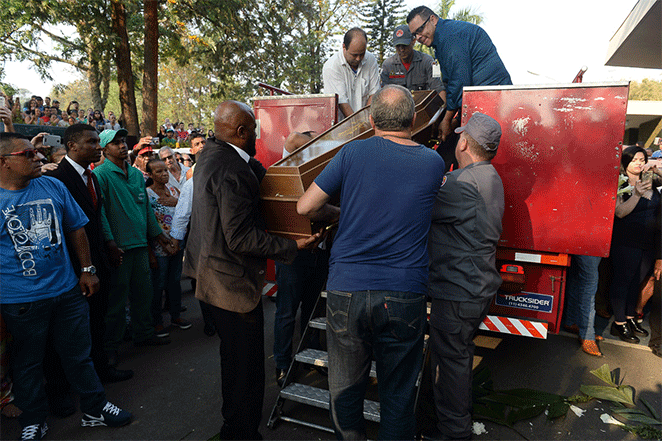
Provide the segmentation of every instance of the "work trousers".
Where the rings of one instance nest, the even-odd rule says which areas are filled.
[[[258,429],[261,421],[265,387],[264,317],[262,301],[249,313],[237,313],[209,305],[215,327],[220,338],[220,353],[222,398],[223,402],[221,411],[224,421],[219,438],[236,440],[251,439],[261,439]]]
[[[106,352],[117,351],[122,342],[126,326],[126,317],[125,310],[127,299],[130,303],[130,309],[133,338],[134,342],[144,341],[154,335],[153,318],[151,312],[151,304],[153,293],[147,246],[128,250],[124,250],[123,263],[118,267],[111,268],[111,279],[108,309],[106,316],[106,327],[105,348]]]
[[[478,302],[472,302],[432,299],[430,327],[431,370],[438,429],[444,439],[470,439],[472,432],[472,371],[475,346],[473,340],[480,324],[487,314],[492,299],[491,297]]]

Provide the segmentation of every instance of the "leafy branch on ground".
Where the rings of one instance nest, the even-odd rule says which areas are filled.
[[[552,420],[566,415],[572,404],[584,403],[596,399],[608,401],[613,403],[612,411],[616,417],[639,425],[625,424],[618,420],[614,420],[622,429],[635,434],[644,439],[661,439],[662,431],[652,426],[662,425],[660,417],[652,406],[641,397],[640,401],[644,406],[643,410],[636,407],[634,399],[634,389],[630,386],[618,381],[616,370],[610,372],[608,364],[590,372],[607,385],[583,385],[579,388],[583,395],[564,396],[531,389],[516,389],[500,391],[493,390],[489,370],[485,368],[475,374],[473,383],[474,419],[487,420],[511,428],[527,440],[527,438],[514,427],[516,422],[536,417],[546,411],[547,419]]]

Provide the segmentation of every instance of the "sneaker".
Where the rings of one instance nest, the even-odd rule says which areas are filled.
[[[131,413],[121,409],[110,402],[106,402],[106,403],[102,410],[95,416],[84,413],[82,419],[82,426],[85,427],[105,426],[112,427],[118,427],[123,426],[131,422],[133,416]]]
[[[168,337],[170,334],[168,330],[162,324],[155,326],[155,331],[154,335],[157,337],[161,338]]]
[[[21,436],[21,440],[41,440],[45,435],[48,429],[46,422],[41,423],[43,424],[34,424],[27,426],[23,427]]]
[[[180,318],[171,321],[171,324],[183,330],[191,328],[192,324]]]

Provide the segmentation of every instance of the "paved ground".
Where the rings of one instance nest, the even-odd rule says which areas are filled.
[[[120,351],[120,368],[132,368],[137,375],[127,382],[107,385],[106,390],[111,401],[133,412],[136,418],[130,425],[117,429],[80,427],[80,412],[65,419],[49,418],[48,440],[208,440],[219,432],[221,425],[220,373],[217,337],[207,337],[202,331],[203,325],[198,304],[191,294],[189,282],[183,281],[185,292],[183,303],[189,310],[182,315],[193,322],[193,328],[185,331],[175,329],[171,334],[172,344],[163,347],[137,348],[127,342]],[[477,337],[477,368],[487,366],[491,370],[495,389],[532,388],[564,395],[575,395],[582,384],[600,384],[589,372],[607,362],[612,369],[619,368],[625,383],[635,387],[637,397],[642,396],[660,411],[662,407],[662,360],[656,357],[643,345],[630,345],[607,337],[601,345],[604,358],[590,357],[582,352],[575,336],[567,334],[551,335],[546,341],[487,333]],[[570,412],[565,418],[549,422],[543,415],[531,420],[517,423],[515,428],[528,439],[593,439],[628,440],[636,437],[616,427],[603,424],[598,417],[610,408],[604,403],[591,402],[579,406],[587,411],[581,418]],[[273,374],[274,366],[272,358],[274,303],[265,299],[266,391],[261,432],[265,439],[302,440],[334,439],[332,434],[282,421],[272,430],[265,426],[278,392]],[[287,415],[322,425],[329,425],[327,412],[289,402],[283,407]],[[486,434],[473,437],[478,440],[505,439],[524,439],[512,429],[485,422]],[[1,417],[0,439],[18,439],[21,432],[16,421]],[[325,378],[316,373],[299,368],[299,379],[324,386]],[[376,424],[369,423],[369,435],[375,436]]]

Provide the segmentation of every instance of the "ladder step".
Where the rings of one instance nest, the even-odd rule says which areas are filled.
[[[328,367],[328,355],[326,351],[319,350],[313,349],[306,349],[295,355],[296,361],[316,366]],[[376,379],[376,363],[373,361],[371,365],[370,376]]]
[[[318,408],[329,409],[329,392],[326,390],[310,386],[297,383],[292,383],[280,391],[280,396],[283,398],[313,406]],[[371,400],[364,400],[364,418],[371,421],[380,422],[380,412],[379,403]]]
[[[320,317],[314,318],[310,320],[309,325],[313,328],[314,328],[322,330],[326,330],[326,318],[327,317],[324,316]]]

